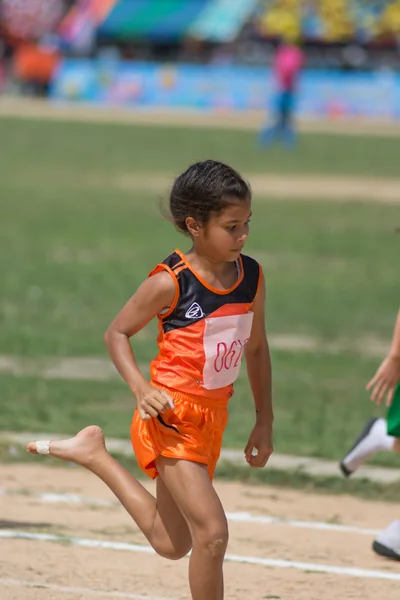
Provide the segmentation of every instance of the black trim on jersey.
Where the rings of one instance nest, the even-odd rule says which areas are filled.
[[[209,289],[202,284],[190,268],[184,268],[176,276],[180,290],[180,295],[176,306],[170,315],[166,316],[162,321],[164,333],[176,329],[182,328],[201,320],[210,315],[226,304],[247,304],[253,302],[257,291],[260,273],[259,263],[247,255],[241,255],[243,266],[243,277],[238,285],[229,293],[218,294]],[[164,262],[172,271],[178,263],[182,263],[182,259],[175,251]]]
[[[161,263],[166,265],[172,270],[180,263],[184,263],[181,257],[175,252],[174,252],[168,256],[163,262],[164,263]]]

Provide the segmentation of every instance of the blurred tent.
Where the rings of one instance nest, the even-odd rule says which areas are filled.
[[[204,9],[188,31],[189,35],[206,41],[222,43],[233,41],[238,35],[243,26],[252,15],[258,4],[259,0],[211,0]]]
[[[101,37],[110,39],[119,40],[145,39],[151,41],[167,41],[178,40],[184,36],[191,25],[207,4],[209,0],[156,0],[119,0],[103,23],[101,24],[98,32]]]
[[[99,28],[98,34],[104,38],[118,40],[127,40],[142,39],[154,42],[166,42],[177,41],[188,36],[207,41],[222,42],[230,41],[235,38],[246,21],[254,10],[259,0],[119,0]]]

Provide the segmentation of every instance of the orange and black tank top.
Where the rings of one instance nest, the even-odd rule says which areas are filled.
[[[226,401],[233,394],[233,384],[239,373],[245,344],[250,336],[253,318],[252,305],[260,285],[262,273],[260,265],[253,259],[241,254],[237,262],[238,280],[229,290],[218,290],[208,285],[192,268],[180,250],[175,250],[172,254],[155,268],[149,277],[163,270],[168,271],[174,280],[176,288],[174,300],[170,308],[164,313],[159,315],[158,356],[152,362],[150,368],[151,378],[154,383],[194,396],[201,396],[217,400]]]

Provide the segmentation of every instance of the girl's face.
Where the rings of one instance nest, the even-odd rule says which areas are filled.
[[[238,258],[246,242],[249,232],[249,223],[251,215],[251,198],[245,200],[238,200],[229,205],[220,213],[211,217],[207,224],[203,227],[199,228],[196,236],[194,236],[194,245],[198,250],[214,260],[226,262],[233,262]]]

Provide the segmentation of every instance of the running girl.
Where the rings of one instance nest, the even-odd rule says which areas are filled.
[[[158,555],[174,560],[184,557],[190,550],[189,581],[193,600],[220,600],[224,598],[223,565],[228,539],[228,528],[225,514],[212,482],[228,417],[227,407],[244,355],[255,405],[254,424],[245,449],[245,457],[250,467],[265,467],[272,450],[271,365],[264,320],[265,284],[261,268],[255,260],[241,253],[248,237],[251,212],[251,190],[239,174],[225,164],[209,160],[193,165],[175,180],[170,196],[170,210],[175,226],[190,238],[191,247],[186,253],[176,250],[154,269],[119,313],[106,332],[105,341],[112,360],[137,401],[131,427],[132,444],[139,465],[147,475],[158,480],[156,499],[106,451],[102,430],[96,426],[86,427],[73,438],[61,441],[39,441],[28,444],[28,452],[48,454],[66,461],[73,461],[94,473],[105,482],[140,528]],[[140,372],[129,341],[154,318],[159,319],[158,355],[150,365],[150,383]]]

